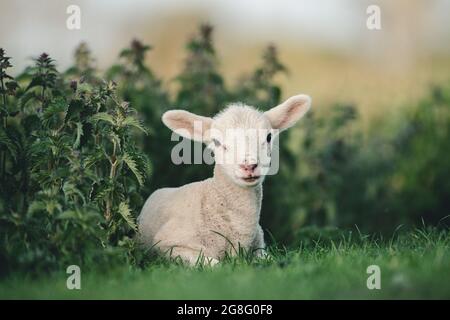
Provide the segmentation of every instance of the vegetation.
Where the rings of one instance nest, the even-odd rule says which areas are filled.
[[[11,61],[3,48],[0,53],[0,275],[10,277],[3,287],[19,286],[11,295],[25,295],[26,288],[16,284],[17,273],[33,276],[58,272],[75,263],[88,270],[116,269],[124,264],[131,284],[121,290],[131,297],[205,297],[214,280],[224,289],[216,297],[234,297],[235,289],[227,288],[224,278],[236,284],[241,280],[263,275],[268,287],[243,287],[242,297],[302,297],[337,296],[339,292],[357,298],[366,265],[379,261],[393,278],[398,271],[413,282],[402,294],[406,297],[427,296],[427,280],[434,286],[445,281],[433,275],[442,272],[449,279],[442,265],[448,265],[448,200],[450,196],[450,85],[432,86],[429,96],[380,121],[367,136],[357,129],[358,113],[352,104],[339,103],[322,116],[313,110],[295,130],[283,133],[280,143],[280,172],[265,182],[262,224],[267,230],[268,241],[275,248],[275,238],[286,250],[273,249],[271,260],[254,262],[252,257],[232,259],[213,272],[206,270],[186,270],[177,265],[162,261],[138,247],[134,239],[136,228],[135,220],[146,197],[157,188],[180,185],[210,176],[213,167],[205,165],[173,165],[170,160],[171,149],[178,142],[170,140],[171,132],[161,124],[161,114],[172,106],[211,116],[231,101],[242,101],[264,110],[279,103],[283,92],[274,79],[286,71],[273,45],[263,52],[261,61],[254,71],[243,75],[235,85],[227,84],[221,75],[212,38],[212,27],[205,24],[186,46],[187,54],[182,71],[176,78],[177,90],[171,93],[145,62],[150,47],[134,39],[129,48],[121,51],[116,63],[103,73],[96,69],[93,56],[86,44],[81,44],[75,52],[74,65],[64,72],[59,72],[52,58],[44,53],[34,60],[34,64],[15,77],[10,75]],[[391,242],[378,240],[399,230],[411,230],[418,224],[437,228],[427,236],[417,231]],[[355,224],[362,233],[376,233],[378,237],[363,240],[341,239],[340,229],[355,229]],[[159,289],[148,294],[146,285],[163,290],[173,278],[186,279],[164,296]],[[107,284],[85,294],[90,297],[101,297],[115,284]],[[52,287],[59,278],[55,274],[43,287],[43,295],[53,295]],[[318,234],[335,240],[325,248],[318,244]],[[289,291],[286,281],[279,281],[285,271],[292,285],[299,286]],[[188,282],[199,280],[196,291],[187,291]],[[97,283],[94,274],[86,283],[87,288]],[[339,286],[328,288],[330,277],[339,282]],[[75,293],[57,291],[63,297],[76,297]],[[448,296],[448,291],[439,289],[432,294]],[[382,294],[391,295],[393,288]],[[357,273],[361,278],[350,278]]]
[[[386,240],[368,238],[355,233],[341,233],[337,241],[327,237],[311,237],[311,232],[305,236],[310,240],[303,246],[290,250],[286,250],[272,246],[269,260],[250,260],[244,253],[215,267],[191,268],[157,259],[145,270],[122,267],[109,270],[106,274],[97,272],[81,273],[81,290],[66,290],[67,273],[60,272],[48,277],[35,279],[13,276],[0,284],[0,298],[57,299],[419,299],[448,299],[450,295],[448,266],[450,262],[450,238],[447,232],[438,232],[434,230],[417,230],[411,233],[402,234]],[[366,272],[370,265],[379,265],[381,272],[380,279],[381,289],[368,290],[367,280],[371,274]]]

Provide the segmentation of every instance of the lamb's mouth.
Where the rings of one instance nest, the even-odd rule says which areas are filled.
[[[241,179],[245,181],[246,182],[251,182],[249,183],[257,181],[260,177],[261,176],[251,176],[249,177],[242,177]]]

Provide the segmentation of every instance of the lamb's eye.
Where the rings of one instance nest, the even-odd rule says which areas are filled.
[[[269,133],[266,138],[267,143],[270,143],[272,138],[272,134],[270,133]]]
[[[222,144],[216,139],[212,139],[215,146],[218,147]]]

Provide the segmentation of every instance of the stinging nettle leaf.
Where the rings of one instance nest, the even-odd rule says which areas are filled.
[[[128,167],[133,173],[141,186],[144,184],[144,177],[136,162],[129,153],[125,153],[122,155],[122,159]]]
[[[120,214],[132,229],[136,231],[137,230],[137,226],[132,216],[131,210],[130,209],[128,203],[124,202],[122,202],[119,204],[118,211]]]
[[[101,112],[96,114],[91,117],[91,121],[94,122],[102,121],[107,122],[112,125],[116,125],[113,116],[105,112]]]
[[[76,125],[77,125],[76,138],[75,143],[74,141],[73,148],[76,149],[80,146],[80,144],[81,138],[83,134],[83,125],[79,122],[77,122]]]
[[[148,131],[139,120],[131,116],[127,116],[122,122],[122,126],[128,126],[136,128],[140,130],[146,134],[148,134]]]

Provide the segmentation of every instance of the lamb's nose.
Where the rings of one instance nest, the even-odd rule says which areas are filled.
[[[240,167],[243,171],[251,173],[256,169],[257,165],[258,164],[241,164]]]

